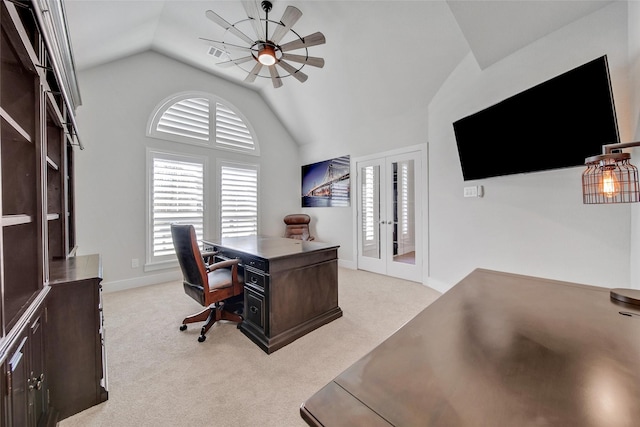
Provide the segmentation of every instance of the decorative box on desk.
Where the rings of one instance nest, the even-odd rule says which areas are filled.
[[[240,326],[241,331],[266,352],[271,353],[313,330],[342,316],[342,311],[338,305],[338,279],[337,250],[339,246],[315,241],[305,241],[275,237],[251,236],[247,237],[225,238],[219,243],[205,240],[205,250],[217,250],[220,258],[240,258],[244,270],[245,288],[243,321]]]
[[[100,255],[87,255],[52,261],[50,265],[50,290],[48,303],[47,356],[51,405],[56,409],[61,420],[107,400],[108,392],[106,369],[106,360],[101,293],[102,268]]]

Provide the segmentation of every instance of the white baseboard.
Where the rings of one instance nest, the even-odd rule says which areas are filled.
[[[356,270],[357,268],[357,266],[355,262],[346,260],[338,259],[338,265],[339,267],[343,267],[349,269]]]
[[[182,279],[182,274],[180,269],[174,270],[158,274],[149,275],[128,279],[116,281],[102,282],[102,287],[104,293],[120,291],[145,286],[159,284]]]
[[[431,278],[429,278],[423,283],[427,286],[438,291],[439,292],[444,293],[450,289],[452,288],[452,286],[443,282],[441,282]]]

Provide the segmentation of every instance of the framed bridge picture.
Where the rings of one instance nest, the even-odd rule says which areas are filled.
[[[347,155],[320,162],[302,166],[301,170],[302,186],[301,203],[302,207],[350,207],[350,156]]]

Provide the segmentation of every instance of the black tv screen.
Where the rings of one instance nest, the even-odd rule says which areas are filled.
[[[602,145],[619,142],[618,129],[606,55],[605,55],[524,91],[483,110],[454,122],[453,125],[464,181],[507,175],[540,171],[584,165],[585,158],[602,153]]]

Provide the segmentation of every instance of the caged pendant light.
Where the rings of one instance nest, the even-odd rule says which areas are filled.
[[[638,179],[638,169],[630,163],[631,154],[619,151],[620,149],[640,146],[640,141],[636,142],[608,144],[603,146],[603,154],[591,157],[585,159],[586,169],[582,174],[583,204],[600,204],[640,202],[640,191]],[[610,289],[610,299],[615,302],[640,306],[640,290],[621,288]]]
[[[603,154],[591,157],[585,159],[586,170],[582,173],[583,204],[599,204],[622,203],[640,202],[640,189],[638,177],[638,169],[630,163],[631,154],[619,151],[623,148],[640,146],[640,142],[609,144],[603,146]]]

